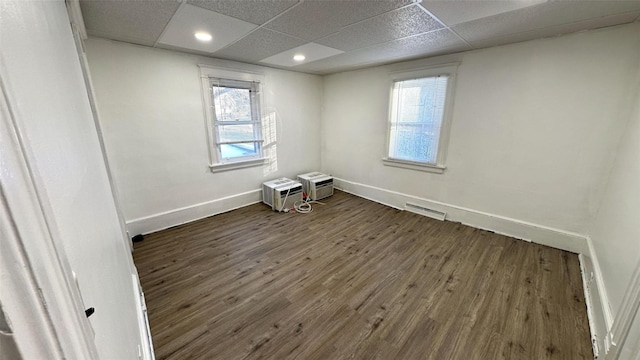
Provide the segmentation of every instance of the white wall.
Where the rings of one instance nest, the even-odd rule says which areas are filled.
[[[609,303],[614,317],[618,312],[625,292],[630,282],[634,269],[640,261],[640,227],[639,223],[640,215],[640,66],[635,77],[630,75],[630,79],[635,79],[636,91],[632,92],[636,101],[635,109],[629,118],[622,140],[618,149],[614,166],[609,176],[601,206],[591,227],[589,233],[601,273]]]
[[[394,192],[443,203],[470,213],[506,222],[505,229],[516,223],[524,223],[531,228],[560,233],[564,236],[584,235],[601,199],[604,182],[613,162],[616,146],[625,128],[632,105],[630,94],[636,85],[633,77],[640,61],[640,24],[633,24],[554,38],[544,39],[429,59],[336,74],[325,77],[322,125],[322,170],[349,182],[361,184],[358,191],[368,187]],[[434,174],[383,166],[388,116],[389,72],[453,61],[460,61],[454,99],[451,135],[444,174]],[[580,251],[579,245],[570,249]]]
[[[5,90],[14,106],[13,110],[29,154],[29,161],[35,166],[36,176],[47,206],[51,211],[47,220],[64,244],[61,254],[65,253],[78,279],[86,307],[95,307],[96,313],[89,319],[95,331],[95,340],[99,355],[104,359],[137,359],[137,346],[140,342],[131,273],[132,259],[122,236],[96,132],[64,2],[60,1],[18,1],[2,3],[1,46],[0,69]]]
[[[640,314],[637,313],[634,318],[629,333],[625,342],[620,352],[620,360],[637,360],[638,356],[640,353]]]
[[[150,232],[260,200],[260,184],[266,180],[284,176],[291,177],[303,172],[317,168],[320,160],[320,106],[322,95],[322,77],[214,59],[160,49],[155,49],[98,39],[88,39],[87,54],[95,89],[108,156],[123,203],[123,209],[131,234]],[[277,129],[277,157],[271,154],[269,165],[212,174],[208,168],[209,160],[198,66],[199,63],[260,72],[265,74],[263,118]]]

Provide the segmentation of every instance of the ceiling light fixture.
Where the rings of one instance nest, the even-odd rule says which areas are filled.
[[[301,54],[297,54],[293,56],[293,60],[296,61],[301,62],[299,61],[303,61],[307,58],[303,55]]]
[[[212,35],[206,32],[196,32],[194,35],[196,39],[201,40],[199,41],[207,42],[212,40]]]

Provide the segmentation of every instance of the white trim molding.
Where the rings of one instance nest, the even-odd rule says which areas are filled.
[[[102,156],[106,170],[116,211],[121,229],[123,239],[131,253],[133,250],[133,243],[126,227],[125,220],[122,209],[120,192],[114,179],[113,174],[107,152],[102,129],[103,128],[97,103],[84,43],[87,38],[87,34],[80,7],[79,0],[67,0],[66,4],[72,27],[72,32],[84,81],[95,126],[98,136],[98,140]]]
[[[137,310],[140,335],[141,339],[143,339],[139,349],[139,360],[155,360],[155,355],[153,346],[153,342],[148,319],[148,313],[144,293],[137,274],[132,274],[133,289],[136,299],[135,301]]]
[[[591,289],[593,282],[593,277],[587,274],[594,274],[586,265],[588,261],[583,254],[578,255],[583,287],[583,293],[584,295],[591,338],[592,348],[594,359],[599,359],[599,355],[601,346],[600,338],[598,335],[598,324],[597,326],[593,315],[595,311]]]
[[[622,303],[613,323],[611,330],[607,336],[611,344],[611,348],[607,355],[607,360],[618,360],[620,357],[620,352],[625,344],[628,335],[631,329],[632,324],[640,309],[640,260],[635,269],[628,287],[623,298]]]
[[[603,286],[601,273],[599,264],[593,256],[591,241],[588,237],[589,249],[588,253],[579,255],[579,259],[585,300],[586,305],[594,357],[596,359],[601,359],[602,355],[606,354],[609,348],[607,341],[608,330],[611,323],[611,314],[606,292]]]
[[[3,295],[1,307],[21,355],[26,359],[97,359],[98,355],[92,328],[84,312],[81,294],[75,285],[70,265],[63,247],[41,179],[33,162],[33,156],[20,127],[20,120],[13,110],[16,100],[12,99],[10,89],[6,90],[2,74],[0,74],[0,142],[2,146],[0,166],[0,287]]]
[[[204,218],[236,209],[262,201],[262,189],[257,189],[205,202],[171,210],[127,221],[127,225],[132,234],[147,234],[198,220]]]
[[[209,165],[211,172],[215,173],[245,168],[261,166],[267,163],[268,158],[260,158],[246,161],[229,163],[219,164],[213,164]]]
[[[498,215],[432,200],[371,186],[334,177],[334,186],[338,189],[380,203],[399,209],[404,210],[405,204],[409,202],[442,212],[446,213],[446,220],[460,222],[467,225],[528,241],[576,253],[585,253],[588,249],[586,239],[584,235],[566,231]]]
[[[77,30],[82,40],[86,40],[88,37],[80,5],[80,0],[66,0],[67,9],[72,24]]]
[[[587,236],[588,246],[588,253],[580,256],[580,260],[586,301],[595,358],[603,358],[609,360],[619,360],[621,352],[631,328],[632,323],[640,308],[640,262],[637,264],[631,280],[623,298],[620,309],[614,317],[609,301],[597,255],[594,249],[591,239]]]
[[[413,170],[428,172],[440,174],[444,173],[446,167],[444,166],[435,165],[423,163],[407,161],[389,158],[383,158],[382,161],[384,166],[389,166]]]
[[[614,319],[604,282],[600,265],[593,243],[590,237],[586,237],[588,248],[586,254],[590,260],[585,263],[585,268],[588,272],[584,274],[592,284],[589,287],[591,299],[594,305],[592,311],[588,314],[598,325],[598,321],[602,322],[602,326],[596,326],[595,333],[598,339],[600,345],[605,355],[610,351],[611,343],[609,332],[613,325]],[[595,334],[592,331],[592,336]]]

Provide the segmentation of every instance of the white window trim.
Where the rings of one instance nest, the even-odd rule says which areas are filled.
[[[402,168],[420,171],[440,174],[444,173],[446,167],[442,166],[424,163],[395,159],[386,157],[382,159],[384,165],[387,166]]]
[[[265,164],[266,158],[253,158],[249,160],[243,160],[234,162],[217,164],[209,164],[210,170],[214,173],[221,172],[231,170],[251,167],[260,166]]]
[[[259,108],[263,110],[263,97],[262,95],[265,84],[265,76],[261,73],[231,68],[219,67],[202,64],[198,64],[200,75],[204,116],[206,120],[206,126],[207,140],[209,152],[209,168],[213,173],[251,167],[260,166],[264,164],[266,159],[263,157],[249,157],[239,158],[231,162],[224,162],[218,158],[218,153],[216,149],[216,142],[214,129],[215,119],[213,118],[211,94],[210,89],[210,78],[217,78],[260,83],[261,88],[259,97]],[[260,126],[262,126],[262,119],[260,119]],[[259,114],[260,118],[263,115]]]
[[[383,165],[421,171],[442,174],[446,170],[445,161],[449,142],[455,85],[456,81],[456,74],[459,63],[455,62],[427,67],[394,72],[390,73],[390,79],[387,128],[385,151],[386,156],[382,159]],[[439,75],[449,75],[445,100],[444,112],[439,139],[437,160],[435,164],[409,161],[391,158],[388,157],[389,152],[392,112],[393,90],[394,82],[436,76]]]

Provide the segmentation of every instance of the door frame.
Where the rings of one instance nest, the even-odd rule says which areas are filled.
[[[79,0],[65,0],[65,3],[78,56],[79,62],[85,85],[87,91],[88,99],[98,137],[101,152],[105,166],[110,188],[123,238],[130,251],[133,252],[133,244],[132,239],[127,227],[121,204],[119,191],[111,170],[110,163],[107,154],[98,107],[96,100],[93,84],[90,73],[90,70],[85,48],[84,42],[88,37],[84,23],[80,7]]]
[[[0,285],[2,297],[2,308],[15,343],[23,358],[37,358],[60,359],[69,358],[98,359],[93,330],[84,312],[84,305],[55,224],[51,208],[38,180],[37,169],[30,162],[29,149],[25,143],[13,111],[10,91],[6,87],[0,67],[0,176],[0,272]]]

